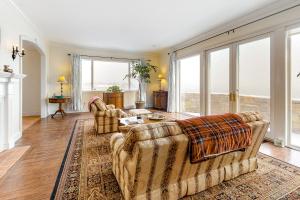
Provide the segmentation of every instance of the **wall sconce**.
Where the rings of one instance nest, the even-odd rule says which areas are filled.
[[[12,54],[12,58],[14,61],[17,55],[20,57],[21,57],[25,56],[25,52],[24,49],[20,52],[17,46],[15,47],[13,46]]]

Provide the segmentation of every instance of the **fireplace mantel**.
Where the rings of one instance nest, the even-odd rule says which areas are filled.
[[[0,151],[10,148],[14,147],[15,141],[21,137],[21,115],[19,111],[21,102],[20,101],[20,95],[19,91],[20,84],[20,80],[24,78],[27,75],[21,74],[2,72],[0,72]]]
[[[22,79],[27,76],[23,74],[19,74],[4,72],[0,72],[0,78],[5,78],[9,80],[10,79]]]

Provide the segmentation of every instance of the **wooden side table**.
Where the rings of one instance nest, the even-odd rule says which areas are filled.
[[[55,118],[53,117],[58,113],[60,113],[62,117],[63,118],[66,114],[63,108],[62,109],[62,104],[67,103],[69,103],[71,101],[71,97],[55,98],[54,96],[53,98],[49,98],[49,103],[54,103],[59,104],[58,110],[53,114],[52,113],[51,118]]]
[[[153,107],[156,109],[167,110],[168,93],[168,91],[165,91],[162,90],[158,91],[153,91]]]

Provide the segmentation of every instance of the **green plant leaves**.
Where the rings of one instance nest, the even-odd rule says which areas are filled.
[[[118,85],[115,85],[108,87],[109,88],[105,91],[109,92],[113,92],[111,93],[118,92],[122,92],[122,90]]]

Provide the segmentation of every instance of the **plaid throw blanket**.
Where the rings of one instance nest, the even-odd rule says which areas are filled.
[[[210,157],[214,157],[218,155],[238,150],[242,150],[247,147],[251,145],[252,139],[252,132],[250,126],[244,122],[241,117],[235,114],[228,113],[223,115],[218,115],[198,117],[188,119],[184,120],[177,120],[178,125],[182,128],[182,130],[189,138],[189,149],[190,159],[191,163],[193,163],[209,159]]]

